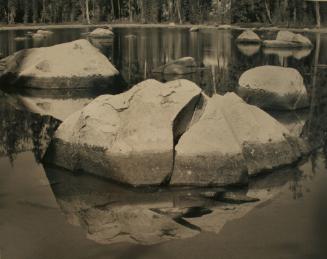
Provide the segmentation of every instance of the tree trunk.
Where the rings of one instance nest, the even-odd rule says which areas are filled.
[[[29,2],[28,0],[24,0],[24,15],[23,20],[25,24],[28,23],[29,17]]]
[[[316,2],[315,5],[316,13],[317,27],[320,28],[321,24],[320,10],[320,6],[319,2]]]
[[[263,1],[265,2],[265,7],[267,15],[268,20],[271,25],[272,23],[271,12],[267,2],[267,0]]]
[[[180,0],[178,0],[176,1],[178,16],[180,24],[182,24],[181,10],[179,9],[181,9]]]
[[[88,24],[92,23],[90,21],[89,6],[89,0],[85,0],[85,8],[86,18],[87,24]]]
[[[118,2],[118,18],[119,20],[121,16],[121,12],[120,1],[116,1]]]
[[[115,9],[113,0],[111,0],[111,19],[114,20],[115,18]]]
[[[33,0],[32,4],[33,12],[33,23],[37,23],[38,17],[38,7],[37,0]]]
[[[129,0],[129,19],[131,23],[133,20],[132,11],[131,0]]]
[[[47,15],[46,6],[46,0],[43,0],[42,3],[42,10],[41,21],[43,24],[46,20]]]

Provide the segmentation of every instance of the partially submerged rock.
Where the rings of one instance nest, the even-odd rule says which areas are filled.
[[[298,159],[301,151],[297,144],[297,140],[293,141],[287,130],[269,115],[257,107],[246,104],[242,99],[231,93],[224,96],[217,95],[207,100],[202,109],[203,114],[190,126],[188,131],[183,134],[176,147],[176,155],[174,172],[171,179],[171,185],[211,185],[216,186],[227,185],[244,184],[248,179],[248,174],[253,175],[257,174],[265,170],[271,170],[280,166],[292,163]]]
[[[57,45],[49,47],[28,49],[22,50],[0,61],[5,64],[6,68],[0,78],[0,81],[4,81],[9,85],[15,85],[36,88],[81,88],[107,86],[119,73],[106,57],[96,48],[86,40],[78,40],[71,42]]]
[[[220,25],[219,24],[218,29],[224,30],[228,30],[232,29],[232,26],[227,24],[223,24],[225,25]]]
[[[42,30],[37,30],[37,32],[36,33],[28,34],[29,35],[34,39],[43,39],[48,37],[52,35],[53,33],[52,31]]]
[[[273,66],[261,66],[249,70],[242,74],[239,80],[238,94],[246,101],[259,107],[269,109],[290,110],[294,110],[304,108],[309,105],[308,94],[301,75],[296,69]]]
[[[226,121],[223,113],[218,102],[224,97],[216,95],[212,99],[206,98],[203,110],[203,114],[198,115],[199,121],[194,123],[186,133],[180,139],[176,147],[175,169],[171,179],[171,185],[187,185],[208,186],[206,185],[219,186],[237,184],[247,182],[247,173],[241,149],[230,128]]]
[[[196,71],[196,63],[193,57],[184,57],[170,62],[152,71],[154,73],[170,74],[177,75],[181,75],[195,73]]]
[[[96,29],[89,34],[89,37],[98,38],[104,38],[113,37],[114,35],[114,34],[110,29],[98,28]]]
[[[190,32],[198,32],[200,29],[200,27],[198,26],[194,26],[190,28]]]
[[[54,33],[52,31],[44,30],[37,30],[36,34],[37,33],[38,34],[51,35]]]
[[[67,118],[57,131],[45,160],[70,170],[88,172],[134,186],[170,184],[177,186],[215,186],[238,185],[247,183],[249,176],[293,163],[302,155],[302,143],[298,138],[292,137],[286,129],[268,114],[257,107],[246,104],[240,97],[233,93],[226,94],[225,96],[217,95],[211,98],[204,96],[195,84],[186,80],[178,80],[163,84],[154,80],[147,80],[137,85],[129,91],[119,95],[105,95],[99,97],[83,109]]]
[[[186,80],[180,80],[163,84],[154,80],[147,80],[137,85],[127,92],[116,96],[108,95],[101,96],[86,107],[81,111],[74,114],[64,121],[57,131],[47,160],[70,170],[81,170],[89,172],[121,182],[136,186],[145,185],[161,185],[172,174],[174,157],[174,143],[185,130],[188,122],[192,117],[195,106],[200,97],[201,89],[191,82]]]
[[[267,40],[263,42],[264,47],[277,48],[289,48],[308,47],[312,47],[312,44],[310,40],[306,37],[300,34],[296,34],[292,32],[286,31],[279,31],[277,35],[276,40]]]
[[[257,44],[261,43],[261,39],[254,31],[250,30],[247,30],[240,34],[236,40],[236,42],[241,43],[253,44]]]

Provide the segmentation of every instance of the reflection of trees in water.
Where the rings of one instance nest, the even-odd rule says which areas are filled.
[[[58,121],[49,116],[42,116],[24,111],[18,110],[14,107],[8,104],[5,96],[1,96],[0,113],[1,122],[0,123],[0,156],[6,156],[13,162],[17,153],[28,151],[33,151],[36,161],[40,162],[52,135],[59,123]]]
[[[311,99],[310,115],[309,119],[305,126],[305,132],[304,130],[305,135],[309,140],[312,145],[316,148],[321,147],[323,148],[326,159],[327,161],[327,82],[327,69],[317,69],[314,82],[311,89],[311,95],[312,101]]]

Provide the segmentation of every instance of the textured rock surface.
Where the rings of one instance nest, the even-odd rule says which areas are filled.
[[[71,42],[57,45],[49,47],[29,49],[20,51],[8,57],[0,62],[6,64],[6,69],[4,70],[0,80],[5,81],[10,84],[25,85],[26,87],[41,88],[82,88],[96,86],[106,85],[113,80],[114,76],[120,74],[106,57],[96,48],[86,40],[78,40]]]
[[[171,185],[215,185],[241,184],[247,181],[248,174],[252,175],[257,174],[265,170],[271,170],[280,166],[289,164],[297,160],[302,155],[296,139],[294,142],[286,128],[285,128],[269,115],[257,107],[246,104],[241,98],[234,94],[228,94],[224,96],[218,96],[208,99],[199,120],[195,120],[194,124],[184,133],[176,147],[175,169],[171,179]]]
[[[135,186],[168,184],[180,186],[221,186],[245,184],[250,176],[295,162],[302,154],[303,149],[302,142],[290,134],[288,130],[260,108],[248,104],[235,94],[215,95],[211,98],[205,96],[195,84],[186,80],[178,80],[163,84],[154,80],[147,80],[137,85],[129,91],[119,95],[108,95],[100,96],[82,110],[72,115],[59,127],[47,155],[46,160],[73,171],[81,170]]]
[[[296,70],[292,68],[287,68],[275,66],[261,66],[249,70],[243,73],[239,80],[238,94],[246,101],[259,107],[270,109],[293,110],[300,109],[308,106],[308,95],[301,74]]]
[[[171,181],[171,185],[210,185],[214,186],[244,183],[247,181],[246,167],[241,148],[233,134],[220,107],[220,101],[223,97],[216,95],[212,99],[206,98],[203,109],[203,113],[200,117],[199,121],[193,123],[189,130],[182,136],[176,147],[175,169]]]
[[[60,166],[73,170],[82,170],[133,185],[157,185],[162,183],[171,175],[173,168],[174,142],[185,130],[193,115],[193,111],[199,99],[201,90],[194,83],[184,80],[174,81],[164,84],[154,80],[147,80],[137,85],[129,91],[123,94],[114,96],[110,95],[105,95],[98,98],[81,111],[74,114],[64,121],[56,133],[52,148],[49,153],[49,160]]]
[[[236,41],[240,43],[259,43],[261,42],[261,38],[254,32],[251,30],[247,30],[238,36],[238,37]]]

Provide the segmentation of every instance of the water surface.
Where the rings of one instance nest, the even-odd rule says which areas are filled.
[[[205,199],[199,194],[208,190],[188,189],[169,189],[165,188],[134,190],[88,175],[78,175],[41,163],[41,157],[59,121],[47,115],[51,115],[60,120],[85,106],[97,96],[107,92],[87,91],[8,91],[7,86],[1,86],[0,105],[0,255],[4,258],[183,258],[326,258],[326,243],[327,237],[326,220],[327,148],[326,142],[327,98],[327,34],[308,34],[316,47],[311,50],[281,51],[263,49],[257,46],[239,46],[233,43],[239,32],[204,30],[198,33],[192,33],[184,29],[125,29],[114,29],[115,35],[113,40],[91,42],[108,57],[121,73],[125,82],[120,85],[109,86],[119,88],[130,87],[147,78],[155,78],[163,82],[178,78],[152,74],[153,69],[174,59],[186,56],[194,57],[200,69],[194,74],[182,77],[194,81],[209,95],[233,91],[241,74],[248,69],[260,65],[278,65],[297,68],[304,77],[311,101],[310,109],[291,113],[270,113],[278,120],[290,129],[292,133],[307,138],[317,149],[308,159],[304,159],[298,166],[253,179],[248,187],[229,191],[259,198],[259,202],[238,205]],[[31,40],[15,41],[16,36],[23,36],[25,31],[0,32],[0,53],[6,56],[24,48],[48,46],[81,38],[86,29],[58,29],[49,39],[38,41]],[[261,37],[268,38],[275,37],[272,33],[263,33]]]

